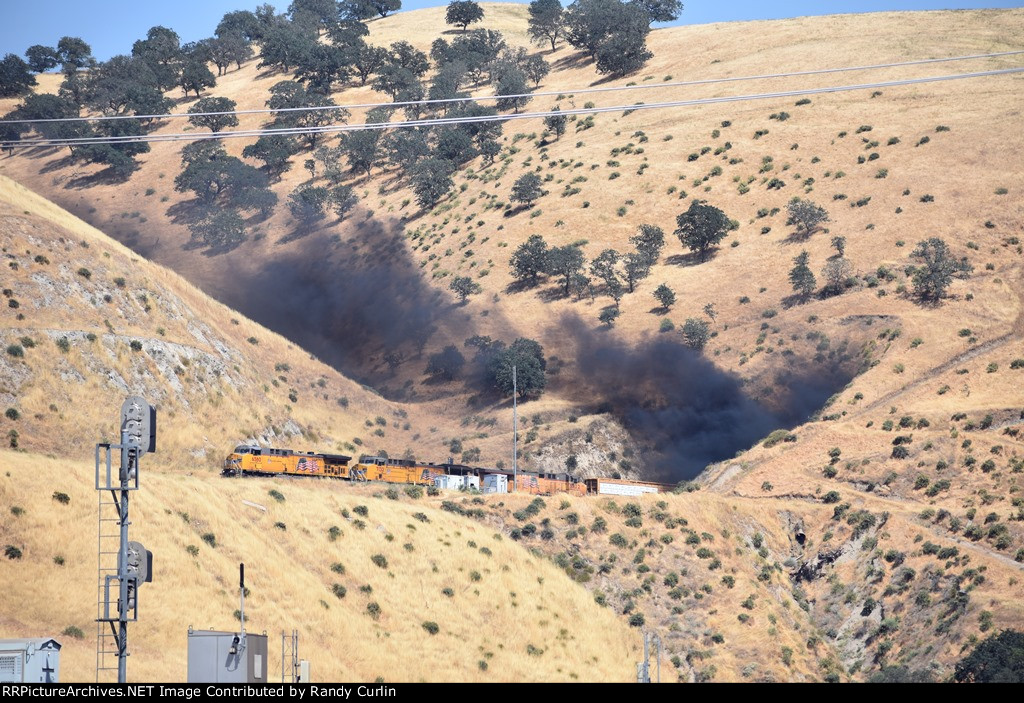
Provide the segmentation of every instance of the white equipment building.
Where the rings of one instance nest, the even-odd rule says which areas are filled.
[[[60,650],[62,646],[57,640],[50,638],[26,638],[22,639],[0,639],[0,683],[58,683],[59,679]]]

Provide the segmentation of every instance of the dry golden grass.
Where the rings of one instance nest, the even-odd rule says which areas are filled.
[[[154,581],[140,590],[140,621],[129,628],[132,655],[128,667],[130,681],[183,681],[186,676],[186,627],[226,629],[237,627],[237,563],[246,563],[247,630],[269,634],[272,680],[279,674],[280,632],[299,629],[301,650],[311,660],[314,680],[457,681],[630,681],[637,652],[638,634],[545,559],[533,555],[501,534],[500,528],[459,517],[403,495],[399,502],[372,495],[383,486],[361,487],[333,481],[235,480],[147,471],[144,463],[140,492],[133,495],[132,536],[154,552]],[[96,501],[90,464],[5,451],[0,454],[0,543],[21,547],[24,556],[15,562],[4,559],[0,629],[8,636],[57,636],[63,642],[62,671],[67,681],[93,680],[94,656]],[[70,624],[87,633],[82,641],[59,635]],[[366,505],[365,529],[356,528],[354,506]],[[376,601],[382,609],[377,621],[367,615],[367,603]],[[55,490],[70,495],[70,505],[61,505],[50,497]],[[331,593],[335,582],[348,588],[342,599]],[[333,524],[343,533],[332,543],[326,533]],[[216,549],[200,539],[205,532],[216,535]],[[421,625],[435,621],[441,630],[432,636]],[[266,513],[242,504],[243,499],[266,506]],[[383,569],[370,560],[377,553],[387,558]],[[285,497],[281,503],[267,494],[273,488]],[[331,571],[334,562],[344,564],[344,575]],[[187,545],[199,547],[198,557],[186,552]],[[53,562],[58,554],[66,559],[62,567]],[[11,513],[13,505],[24,509],[19,517]],[[528,644],[544,653],[527,654]]]
[[[576,134],[573,123],[564,138],[547,146],[548,163],[580,162],[583,166],[546,169],[555,177],[536,209],[541,215],[504,217],[492,204],[507,199],[512,182],[536,148],[514,134],[541,134],[540,121],[514,122],[506,127],[505,144],[522,150],[483,179],[480,163],[455,179],[466,190],[429,215],[415,214],[408,188],[387,171],[353,182],[363,201],[359,214],[299,241],[278,242],[292,227],[283,206],[263,228],[268,235],[225,255],[210,257],[181,246],[188,238],[186,227],[168,221],[167,208],[183,200],[170,183],[180,168],[178,144],[156,144],[127,186],[98,184],[85,189],[66,188],[70,173],[87,174],[96,168],[60,166],[64,153],[44,153],[0,161],[0,170],[37,190],[223,299],[232,283],[223,271],[248,272],[279,254],[321,255],[345,266],[345,243],[365,214],[406,231],[429,230],[439,241],[410,253],[442,290],[450,275],[477,275],[485,290],[464,309],[468,317],[443,323],[427,351],[447,343],[469,324],[473,332],[509,338],[519,333],[538,338],[549,352],[568,357],[572,350],[557,324],[536,324],[571,311],[597,327],[597,313],[608,299],[548,302],[531,292],[508,294],[508,259],[517,244],[536,231],[556,245],[587,238],[584,250],[591,257],[608,246],[624,249],[637,224],[648,222],[673,230],[674,219],[692,197],[704,197],[741,223],[714,259],[697,267],[665,261],[624,302],[615,333],[633,342],[658,334],[652,290],[663,281],[675,288],[679,301],[667,315],[678,324],[715,302],[720,333],[707,350],[719,366],[747,377],[770,377],[781,365],[778,354],[751,354],[765,308],[781,309],[773,323],[784,337],[806,331],[805,318],[816,314],[820,331],[841,339],[849,315],[896,315],[907,339],[926,330],[933,340],[888,364],[903,363],[907,369],[899,378],[877,368],[854,385],[869,401],[922,376],[949,358],[952,338],[934,338],[938,329],[956,330],[965,319],[986,338],[999,335],[1016,315],[1010,284],[1019,255],[999,244],[1019,226],[1021,210],[1012,186],[1024,157],[1014,115],[1019,77],[999,77],[890,89],[873,98],[869,91],[813,96],[811,105],[795,107],[792,98],[596,116],[594,127]],[[641,84],[864,64],[1012,49],[1024,23],[1021,10],[958,12],[880,13],[670,28],[653,31],[649,42],[656,56],[640,74],[599,85]],[[971,240],[977,277],[953,287],[957,299],[937,310],[922,309],[884,285],[890,295],[880,299],[871,287],[783,311],[778,302],[791,292],[785,274],[799,249],[808,249],[815,272],[824,264],[833,234],[847,237],[847,255],[859,275],[884,265],[899,271],[917,240],[934,235],[945,237],[958,253]],[[564,45],[545,57],[557,67],[539,88],[566,93],[566,99],[537,98],[529,107],[600,105],[717,96],[933,75],[1014,65],[1014,57],[810,77],[666,89],[662,91],[571,96],[570,90],[598,81],[592,65],[572,63],[573,50]],[[383,45],[402,38],[426,50],[436,36],[449,31],[439,7],[371,21],[371,41]],[[811,198],[831,210],[830,235],[818,234],[805,243],[789,243],[783,214],[758,219],[758,209],[782,208],[794,194]],[[221,78],[210,94],[235,98],[240,109],[263,108],[270,85],[289,76],[257,70],[255,60]],[[520,5],[487,4],[485,27],[501,30],[512,43],[525,44],[526,8]],[[501,431],[479,442],[486,462],[504,458],[509,442]],[[386,99],[369,87],[352,86],[334,95],[339,104]],[[309,176],[301,166],[306,153],[275,189],[282,198]],[[461,396],[425,407],[425,416],[464,414]],[[733,146],[723,157],[743,160],[735,165],[708,154],[691,163],[686,155],[727,141]],[[422,385],[422,364],[406,363],[394,382]],[[860,137],[879,139],[881,158],[858,166],[856,157],[867,154]],[[586,176],[578,196],[559,197],[562,188],[578,175]],[[547,406],[553,416],[571,413],[570,403],[553,396]],[[781,191],[765,190],[762,179],[777,175],[788,183]],[[458,256],[468,232],[476,234],[472,258]],[[741,195],[732,179],[757,176],[748,194]],[[646,153],[611,155],[610,150],[632,142]],[[454,234],[455,220],[472,215],[484,225],[462,224],[463,233]],[[765,155],[776,159],[772,173],[757,173]],[[783,123],[766,118],[783,109],[793,116]],[[262,116],[243,117],[242,128],[260,125]],[[240,153],[245,140],[228,140],[229,152]],[[145,227],[123,214],[136,211],[148,220]],[[717,164],[724,172],[694,187]],[[869,195],[869,206],[852,209],[848,203]],[[170,132],[189,127],[179,120],[160,128]],[[810,177],[816,180],[810,193],[797,185]],[[671,236],[666,257],[681,253]],[[873,131],[855,136],[859,125],[872,125]],[[888,178],[875,179],[878,168],[888,168]],[[770,129],[766,137],[752,138],[757,129]],[[918,202],[924,193],[934,195],[933,203]],[[499,428],[508,431],[502,406]],[[935,133],[941,123],[953,131]],[[915,148],[923,135],[932,141]]]
[[[2,419],[5,446],[9,430],[17,430],[21,447],[58,455],[88,456],[92,442],[112,435],[123,396],[136,391],[158,406],[161,453],[153,458],[157,465],[176,469],[217,467],[231,447],[249,437],[267,437],[279,445],[339,450],[361,434],[375,440],[365,422],[381,415],[388,419],[387,444],[399,451],[415,445],[410,437],[419,429],[420,418],[377,396],[293,346],[290,342],[217,303],[178,275],[145,260],[62,209],[0,175],[0,238],[7,253],[4,284],[21,307],[0,309],[0,335],[4,348],[26,336],[36,341],[21,360],[4,354],[0,401],[22,414],[18,422]],[[55,344],[63,336],[70,340],[69,352],[61,354]],[[144,344],[141,353],[130,350],[131,340]],[[348,398],[349,406],[342,409],[337,399]],[[87,280],[77,272],[84,268],[91,273]],[[288,398],[293,389],[299,402]]]
[[[979,629],[983,611],[990,611],[997,627],[1019,627],[1024,615],[1020,600],[1024,592],[1020,565],[968,540],[957,538],[916,518],[921,506],[875,496],[852,496],[854,509],[873,513],[877,524],[858,537],[845,520],[834,520],[832,507],[793,497],[765,499],[699,493],[609,499],[550,497],[541,513],[522,521],[512,516],[531,500],[522,496],[506,497],[504,507],[488,502],[511,527],[547,520],[555,535],[549,539],[523,538],[525,542],[557,559],[559,553],[580,559],[594,571],[586,585],[607,599],[610,607],[644,614],[647,625],[662,636],[669,658],[681,662],[666,677],[692,680],[814,681],[832,672],[844,680],[858,680],[878,663],[870,659],[880,642],[889,641],[894,648],[878,662],[931,670],[937,678],[945,677],[972,641],[988,631]],[[816,580],[799,582],[792,579],[797,567],[830,550],[838,550],[839,558]],[[960,587],[969,594],[966,607],[943,635],[935,633]],[[903,590],[881,596],[882,587],[898,582],[899,568],[914,568],[919,579]],[[920,550],[926,542],[958,547],[961,556],[941,560]],[[873,635],[883,616],[899,618],[899,629],[888,637]],[[642,526],[626,526],[625,506],[631,502],[641,508]],[[872,596],[882,604],[868,618],[859,615],[865,601]],[[664,580],[673,573],[684,593],[672,595],[673,586]],[[882,556],[901,551],[904,561],[894,566]],[[610,540],[616,533],[625,537],[628,546],[618,546]],[[924,591],[932,601],[923,607],[914,600]],[[598,516],[608,524],[600,533],[592,528]],[[695,545],[685,541],[690,531],[701,538]],[[807,536],[804,545],[795,540],[798,529]],[[698,549],[709,549],[713,554],[701,557]],[[586,528],[574,536],[574,523]],[[962,570],[962,580],[951,580]]]
[[[506,159],[489,168],[475,162],[456,176],[457,191],[431,213],[416,213],[407,184],[390,171],[351,181],[362,200],[357,214],[298,241],[280,241],[293,227],[283,207],[263,226],[266,237],[214,258],[183,248],[189,232],[168,220],[168,208],[185,200],[171,185],[180,168],[179,145],[156,143],[129,184],[69,188],[71,178],[97,170],[60,162],[66,154],[47,152],[0,160],[0,171],[183,275],[192,283],[140,261],[145,284],[177,297],[240,357],[240,390],[175,411],[162,425],[171,449],[206,448],[208,465],[240,437],[293,416],[319,449],[369,433],[362,420],[408,411],[409,432],[390,427],[378,446],[434,459],[448,455],[442,440],[459,437],[482,450],[481,464],[507,460],[511,427],[504,403],[474,411],[495,426],[455,425],[467,415],[464,395],[402,406],[382,401],[268,332],[203,296],[192,285],[223,299],[230,291],[224,271],[251,271],[283,253],[346,265],[346,247],[368,215],[397,231],[430,233],[402,251],[442,290],[452,274],[476,276],[485,291],[443,324],[427,352],[472,334],[537,337],[549,353],[572,359],[572,342],[554,321],[568,311],[597,326],[597,312],[610,300],[546,300],[545,290],[509,293],[508,261],[514,248],[534,232],[556,245],[582,240],[588,258],[609,246],[624,250],[639,223],[655,223],[670,233],[691,198],[705,198],[741,223],[709,262],[688,266],[671,235],[662,261],[623,303],[614,333],[632,345],[659,334],[652,290],[666,281],[679,301],[667,315],[678,325],[714,302],[717,334],[705,352],[720,368],[743,377],[754,395],[771,402],[778,372],[808,363],[822,334],[836,347],[844,340],[874,364],[838,393],[826,413],[840,418],[795,427],[797,442],[754,448],[706,472],[700,493],[666,498],[669,511],[712,535],[722,568],[711,573],[679,536],[646,557],[658,584],[635,604],[670,642],[669,654],[691,660],[680,669],[683,679],[715,673],[715,680],[820,678],[830,671],[856,680],[882,663],[933,664],[941,675],[982,632],[982,612],[990,611],[996,628],[1021,627],[1020,502],[1020,371],[1009,366],[1024,355],[1024,312],[1020,239],[1024,219],[1018,190],[1024,145],[1018,133],[1021,77],[1013,76],[814,96],[802,107],[793,98],[598,115],[591,128],[576,132],[576,122],[540,156],[540,120],[509,123],[505,131]],[[1017,65],[1015,57],[831,75],[590,96],[569,94],[583,86],[694,80],[1012,50],[1024,31],[1024,9],[998,11],[881,13],[661,29],[649,37],[655,57],[639,75],[605,83],[566,46],[544,56],[556,66],[540,90],[564,92],[563,107],[710,97],[949,74]],[[120,399],[75,349],[60,365],[32,350],[25,357],[34,379],[24,398],[22,445],[77,458],[112,421],[94,398]],[[132,255],[21,188],[1,181],[4,246],[17,253],[74,233],[64,252],[72,281],[79,265],[122,276]],[[939,235],[976,267],[940,307],[922,307],[906,295],[905,267],[916,242]],[[844,295],[786,308],[790,260],[805,248],[817,275],[827,259],[833,235],[846,237],[846,254],[861,282]],[[558,469],[566,437],[591,423],[556,386],[543,399],[521,406],[522,417],[540,415],[538,443],[560,447],[545,454],[528,447],[527,465]],[[424,49],[447,28],[438,7],[371,22],[371,42],[407,40]],[[595,567],[615,553],[620,571],[591,581],[619,607],[644,578],[620,572],[637,547],[618,551],[592,533],[580,541],[582,553]],[[264,107],[270,85],[289,76],[259,72],[254,61],[223,77],[209,94],[232,97],[241,109]],[[798,195],[829,209],[828,232],[792,242],[784,205]],[[516,177],[538,166],[552,178],[533,212],[506,215],[501,207]],[[104,331],[101,315],[83,304],[73,312],[33,311],[32,329]],[[149,336],[162,324],[169,339],[200,348],[183,322],[135,314],[115,324],[119,333]],[[674,615],[660,579],[671,569],[687,568],[692,592],[707,582],[714,591]],[[484,26],[525,45],[525,5],[487,5]],[[859,536],[820,499],[833,489],[855,510],[869,510],[882,524]],[[796,589],[788,576],[798,565],[842,544],[843,556],[823,576]],[[510,529],[526,499],[511,497],[504,508],[487,502],[493,532]],[[641,543],[600,501],[569,499],[586,526],[599,514]],[[989,527],[990,512],[1011,537],[1009,546],[963,536],[967,525]],[[555,513],[558,498],[547,500],[557,536],[533,545],[552,555],[574,549]],[[917,571],[912,588],[890,592],[897,568],[883,558],[894,549]],[[202,585],[221,580],[216,612],[230,612],[231,554]],[[305,399],[321,376],[329,380],[329,395],[285,409],[290,385]],[[275,190],[282,198],[307,179],[300,156]],[[969,605],[943,630],[945,609],[957,589],[969,591]],[[336,93],[339,104],[387,99],[367,86]],[[957,546],[961,555],[943,562],[921,551],[923,542]],[[425,392],[421,364],[407,363],[395,378]],[[901,618],[901,630],[888,637],[873,637],[882,611]],[[1,313],[4,345],[25,332],[6,308]],[[893,437],[913,434],[908,460],[891,459]],[[262,393],[281,361],[292,365],[288,383]],[[758,593],[751,626],[736,619],[748,594]],[[933,497],[914,485],[920,476],[951,485]],[[87,383],[73,389],[60,375],[67,363],[80,370]],[[180,450],[146,459],[155,466],[180,468]],[[32,257],[19,255],[15,283],[28,286]],[[201,518],[243,543],[227,519],[204,513]],[[822,475],[833,446],[842,449],[835,479]],[[897,277],[870,287],[865,280],[883,265]],[[646,516],[655,499],[643,499],[646,540],[661,535]],[[799,550],[791,535],[795,523],[804,523],[809,542]],[[749,541],[760,530],[770,555],[760,558]],[[131,355],[122,350],[110,366],[129,374]],[[870,617],[859,616],[867,597],[884,602]],[[64,394],[56,417],[46,407],[54,392]],[[273,621],[278,629],[299,617],[297,609]],[[341,501],[352,487],[332,488],[327,499]],[[207,496],[203,479],[189,478],[196,496]],[[966,429],[988,415],[994,420],[986,431]],[[352,398],[349,411],[331,405],[340,394]],[[730,143],[723,155],[688,156]],[[546,109],[557,101],[538,97],[528,109]],[[579,195],[559,196],[580,175]],[[733,590],[718,584],[724,572],[737,579]],[[881,429],[912,416],[913,428]],[[780,191],[765,188],[771,176],[787,182]],[[793,649],[793,665],[782,663],[781,647]],[[768,584],[756,579],[766,565],[774,570]],[[460,256],[472,231],[474,256]],[[612,435],[607,443],[621,451],[625,438]],[[245,144],[233,139],[227,149],[238,155]],[[64,411],[84,406],[82,421]],[[73,243],[95,236],[88,251]],[[529,637],[550,630],[530,624]],[[932,605],[915,602],[927,590]]]

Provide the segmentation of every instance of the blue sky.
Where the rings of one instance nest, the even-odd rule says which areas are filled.
[[[209,37],[224,12],[237,9],[254,9],[261,0],[181,0],[177,2],[148,2],[135,0],[46,0],[37,3],[26,0],[2,0],[0,12],[0,54],[13,53],[21,55],[28,46],[35,44],[54,45],[62,35],[79,36],[91,45],[97,58],[104,60],[117,53],[130,53],[132,42],[143,37],[150,26],[161,25],[172,28],[187,42]],[[678,23],[690,24],[757,19],[773,19],[809,15],[896,10],[965,9],[1021,6],[1021,2],[1010,0],[844,0],[789,0],[785,2],[769,2],[765,0],[684,1],[685,10]],[[448,4],[440,0],[403,0],[403,10]],[[271,2],[281,13],[287,8],[290,0]]]

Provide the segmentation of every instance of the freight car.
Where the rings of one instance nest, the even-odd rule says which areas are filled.
[[[447,463],[436,464],[378,456],[362,455],[356,462],[349,456],[240,445],[225,459],[223,474],[229,476],[254,475],[295,475],[339,478],[354,481],[372,481],[433,486],[449,490],[460,489],[482,490],[487,493],[521,492],[534,495],[550,495],[556,493],[568,493],[581,496],[589,494],[633,495],[670,491],[672,485],[614,479],[581,479],[565,473],[518,472],[516,476],[509,470],[455,464],[450,458]]]

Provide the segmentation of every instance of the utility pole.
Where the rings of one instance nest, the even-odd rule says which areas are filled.
[[[514,476],[513,491],[518,492],[517,473],[517,384],[517,369],[514,364],[512,368],[513,386],[513,404],[514,416],[513,439],[513,464]]]

